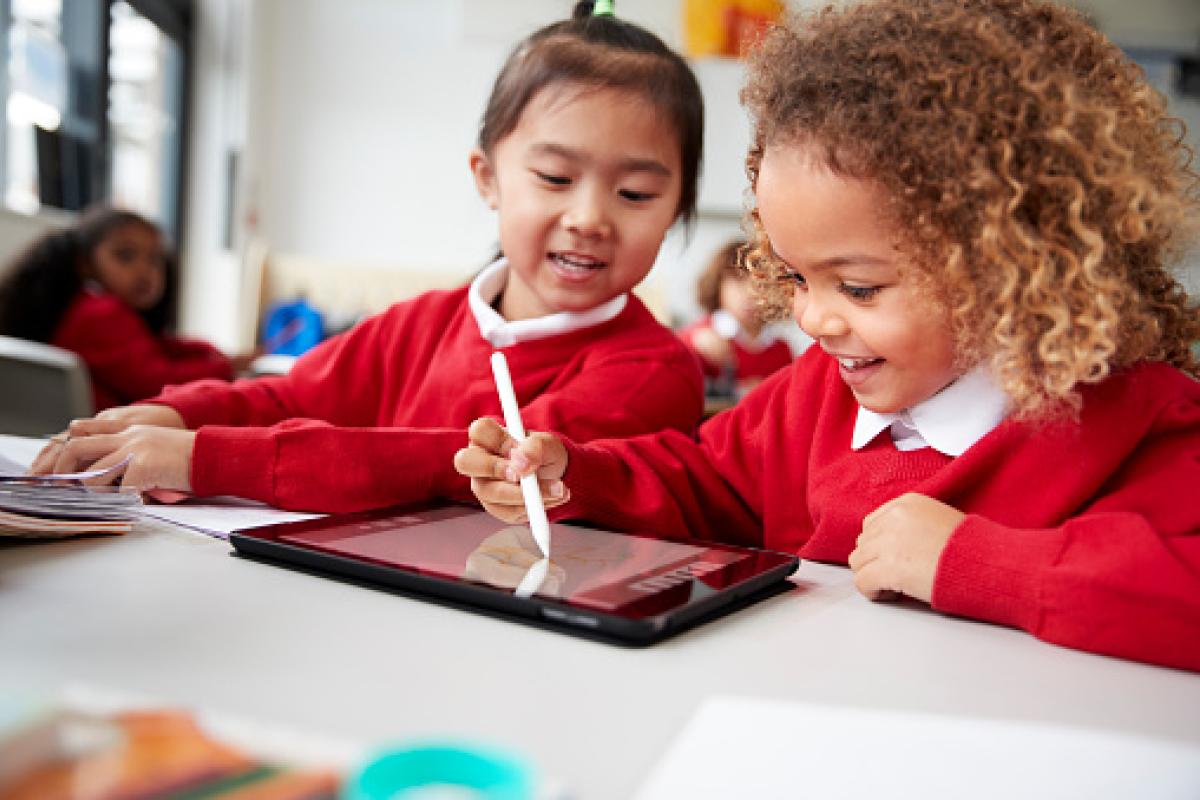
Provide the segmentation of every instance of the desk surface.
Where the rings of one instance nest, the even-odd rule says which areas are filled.
[[[714,694],[752,695],[836,706],[925,711],[961,717],[1055,722],[1104,731],[1141,733],[1200,747],[1200,676],[1061,649],[1014,630],[945,617],[916,604],[872,604],[856,593],[847,569],[805,562],[794,579],[796,589],[642,651],[605,645],[233,557],[227,543],[148,521],[128,536],[0,545],[0,688],[25,695],[52,695],[68,681],[136,693],[355,742],[381,742],[444,735],[493,742],[516,750],[568,784],[580,799],[629,797],[705,697]]]

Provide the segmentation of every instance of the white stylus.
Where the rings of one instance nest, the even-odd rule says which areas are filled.
[[[507,431],[518,442],[523,441],[526,437],[509,370],[505,357],[502,352],[494,352],[491,357],[491,366],[502,409]],[[519,480],[531,532],[535,541],[546,558],[550,556],[550,528],[541,496],[536,474],[530,473]]]

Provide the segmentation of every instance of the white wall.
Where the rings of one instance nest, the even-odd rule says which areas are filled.
[[[74,218],[73,214],[52,209],[47,209],[32,215],[0,208],[0,272],[32,241],[50,230],[71,224]]]
[[[362,266],[464,272],[482,264],[496,243],[494,219],[475,195],[466,160],[493,76],[513,43],[527,32],[568,12],[571,0],[206,0],[200,3],[187,248],[183,326],[229,347],[239,343],[240,250],[252,235],[261,236],[278,252]],[[710,253],[739,228],[746,121],[736,101],[739,66],[698,64],[710,111],[702,213],[690,238],[673,231],[651,276],[669,296],[672,311],[683,318],[694,313],[693,278]],[[1095,19],[1145,43],[1157,36],[1200,40],[1200,5],[1191,0],[1150,0],[1132,5],[1118,0],[1087,0]],[[673,46],[681,44],[680,0],[624,0],[620,12],[655,31]],[[220,240],[225,154],[230,147],[241,152],[234,250],[226,250]],[[1200,133],[1200,115],[1194,111],[1193,142]]]

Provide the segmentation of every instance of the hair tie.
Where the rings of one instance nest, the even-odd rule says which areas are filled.
[[[592,16],[615,16],[614,5],[614,0],[597,0],[593,7]]]

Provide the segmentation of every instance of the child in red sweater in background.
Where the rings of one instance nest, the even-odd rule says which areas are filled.
[[[49,343],[77,353],[86,365],[92,383],[94,407],[100,410],[154,396],[167,385],[204,378],[230,379],[251,357],[231,359],[205,342],[176,337],[167,332],[171,314],[175,276],[173,261],[156,226],[138,213],[101,206],[86,212],[75,226],[48,233],[37,240],[10,265],[0,286],[0,334]]]
[[[522,414],[532,424],[566,431],[580,440],[669,429],[693,431],[702,410],[701,377],[692,357],[670,331],[658,323],[631,291],[650,270],[667,230],[679,217],[693,214],[702,135],[702,101],[697,82],[684,61],[651,33],[611,16],[590,16],[590,3],[581,3],[573,19],[538,30],[514,50],[497,79],[469,162],[481,195],[498,213],[502,258],[485,269],[468,288],[431,292],[399,304],[307,353],[286,376],[225,384],[199,383],[170,388],[148,404],[119,409],[71,425],[69,442],[49,444],[32,467],[35,472],[113,465],[132,456],[122,479],[126,485],[207,495],[235,494],[286,508],[339,512],[445,497],[473,500],[467,481],[456,474],[451,462],[472,418],[501,411],[488,364],[491,351],[503,350],[511,366]]]
[[[756,237],[747,261],[763,293],[791,312],[818,345],[691,437],[673,432],[586,445],[539,432],[518,447],[493,420],[478,420],[456,461],[489,511],[509,521],[523,518],[518,476],[536,469],[554,515],[682,537],[722,538],[851,566],[859,590],[874,600],[906,594],[945,612],[1024,628],[1048,642],[1200,671],[1200,385],[1191,346],[1200,335],[1197,308],[1166,268],[1198,203],[1185,145],[1140,70],[1075,11],[1033,0],[881,0],[793,21],[769,34],[753,58],[743,98],[756,121],[749,166],[756,201],[749,218]]]
[[[740,263],[740,255],[746,245],[735,240],[726,244],[715,253],[697,283],[697,300],[707,313],[702,319],[680,331],[679,336],[698,358],[706,380],[706,393],[711,396],[740,397],[772,373],[790,364],[793,359],[791,347],[766,326],[750,283],[750,277]]]

